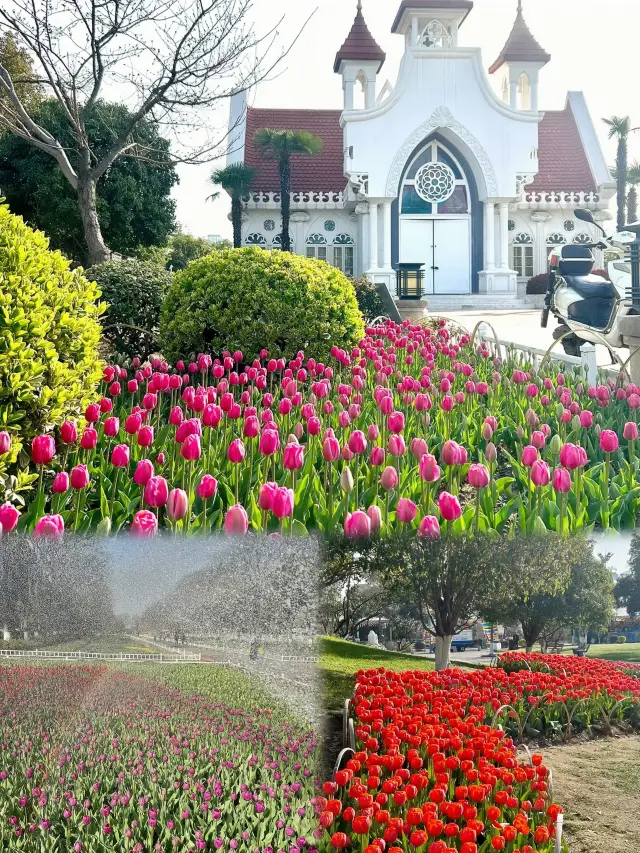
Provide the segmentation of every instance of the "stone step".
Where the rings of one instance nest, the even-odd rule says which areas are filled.
[[[524,299],[510,294],[469,294],[457,296],[426,296],[429,314],[437,311],[482,310],[531,310],[532,306]]]

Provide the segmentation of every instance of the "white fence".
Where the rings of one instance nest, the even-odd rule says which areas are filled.
[[[73,651],[31,650],[22,650],[0,649],[0,657],[75,660],[92,660],[137,662],[194,663],[201,661],[201,653],[180,654],[126,653],[108,653]]]
[[[477,343],[486,342],[495,347],[500,358],[505,354],[511,351],[515,351],[531,361],[536,370],[545,358],[570,367],[581,367],[588,382],[593,385],[597,385],[599,373],[617,380],[620,374],[620,369],[615,367],[598,367],[596,357],[596,346],[590,343],[583,344],[580,357],[571,356],[558,349],[549,351],[544,349],[533,347],[518,343],[495,338],[491,333],[488,325],[483,323],[479,326],[476,338]],[[559,349],[562,344],[558,344]]]

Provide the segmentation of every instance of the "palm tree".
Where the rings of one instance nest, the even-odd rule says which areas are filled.
[[[214,171],[211,176],[211,180],[214,184],[222,186],[224,190],[228,192],[231,197],[231,216],[233,228],[233,242],[234,248],[240,248],[242,244],[242,220],[243,204],[242,199],[249,193],[251,185],[257,172],[257,168],[249,167],[242,163],[236,163]],[[214,199],[218,196],[217,192],[210,197]]]
[[[638,196],[636,187],[640,184],[640,162],[635,161],[628,167],[627,182],[630,187],[627,197],[627,219],[628,223],[633,223],[638,220],[637,207]]]
[[[277,160],[278,164],[280,183],[281,209],[282,222],[281,247],[282,251],[290,252],[291,244],[289,229],[290,211],[291,175],[291,156],[297,154],[315,156],[319,154],[323,146],[323,140],[307,131],[301,131],[262,129],[255,133],[255,142],[260,153],[267,159]]]
[[[602,119],[609,127],[608,139],[616,138],[618,144],[616,160],[617,204],[617,227],[619,232],[624,229],[626,208],[626,193],[628,170],[628,136],[640,128],[631,128],[630,116],[622,117],[613,116],[611,119]]]

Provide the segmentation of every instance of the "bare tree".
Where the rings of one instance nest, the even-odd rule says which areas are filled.
[[[155,152],[136,142],[136,128],[145,117],[167,127],[172,135],[174,163],[205,163],[220,156],[233,130],[213,139],[208,130],[212,111],[220,102],[268,77],[289,50],[274,50],[279,22],[264,35],[257,35],[250,20],[251,0],[1,0],[0,22],[33,61],[37,84],[60,103],[74,141],[73,148],[65,147],[41,122],[20,96],[20,88],[8,68],[0,64],[0,126],[51,155],[77,195],[90,264],[102,263],[111,256],[101,231],[96,202],[96,186],[118,157],[141,157],[153,161]],[[98,152],[87,131],[86,117],[99,107],[106,94],[126,104],[131,116],[123,131],[115,134],[109,150]]]

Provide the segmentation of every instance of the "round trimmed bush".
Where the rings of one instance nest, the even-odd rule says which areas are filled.
[[[157,350],[160,313],[164,296],[172,282],[173,274],[156,263],[133,259],[112,261],[89,268],[84,275],[97,282],[107,306],[102,322],[104,337],[112,353],[128,356],[146,356]]]
[[[186,269],[175,274],[162,308],[160,336],[163,355],[172,360],[201,352],[220,353],[226,349],[243,351],[245,360],[253,360],[265,347],[273,357],[291,358],[300,350],[318,359],[327,359],[332,346],[351,347],[363,336],[364,328],[353,286],[341,271],[324,262],[278,251],[251,248],[218,250],[191,263]]]
[[[69,262],[60,253],[48,250],[48,238],[26,226],[21,218],[11,214],[6,205],[0,203],[0,430],[9,430],[13,439],[11,455],[2,459],[3,463],[15,462],[21,445],[27,443],[37,434],[61,422],[67,417],[79,414],[93,397],[102,372],[99,351],[101,332],[99,320],[103,307],[99,302],[100,290],[78,270],[72,271]]]
[[[366,322],[370,322],[380,316],[385,316],[385,307],[381,297],[375,284],[365,277],[352,280],[356,295],[358,306]]]

